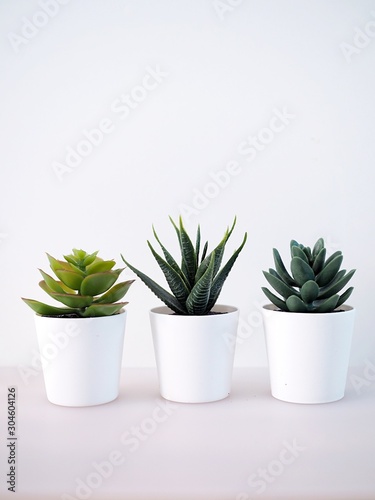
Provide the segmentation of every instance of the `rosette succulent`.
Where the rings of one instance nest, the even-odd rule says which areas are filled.
[[[194,245],[185,229],[181,216],[178,225],[170,218],[177,235],[181,254],[181,262],[180,266],[161,242],[153,227],[153,234],[163,253],[164,257],[157,253],[149,241],[147,242],[150,249],[165,277],[172,294],[163,288],[145,274],[133,266],[122,257],[127,266],[149,287],[154,294],[168,306],[171,310],[180,315],[207,315],[216,303],[224,283],[247,239],[246,232],[240,246],[222,268],[221,265],[226,244],[234,229],[236,222],[235,218],[232,227],[227,229],[221,242],[208,254],[208,242],[206,242],[201,253],[201,237],[200,226],[198,226]]]
[[[110,316],[119,312],[128,302],[117,302],[124,297],[134,280],[130,280],[115,284],[124,269],[112,269],[115,265],[115,260],[104,260],[97,256],[98,252],[89,254],[82,250],[73,249],[72,254],[64,256],[65,261],[56,259],[47,253],[51,268],[57,279],[40,270],[43,280],[38,284],[48,295],[67,307],[56,307],[31,299],[23,298],[24,302],[37,313],[45,316],[86,317]]]
[[[277,296],[264,286],[262,289],[268,299],[282,311],[310,313],[321,313],[332,312],[344,303],[352,293],[353,287],[349,288],[339,296],[339,293],[346,285],[352,277],[355,271],[340,270],[343,260],[342,251],[335,251],[330,257],[326,259],[326,249],[324,245],[324,241],[321,237],[315,244],[312,250],[294,240],[290,242],[291,261],[290,268],[291,273],[288,272],[277,249],[273,249],[275,268],[263,273],[268,282],[281,297]]]

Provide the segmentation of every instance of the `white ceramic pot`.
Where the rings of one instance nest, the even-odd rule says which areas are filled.
[[[97,405],[109,402],[117,398],[119,391],[124,335],[126,319],[126,310],[112,316],[89,318],[60,318],[35,315],[35,321],[47,396],[48,400],[52,403],[65,406],[86,406]]]
[[[271,392],[274,397],[284,401],[298,403],[326,403],[339,400],[344,396],[350,353],[352,334],[354,326],[355,310],[348,306],[341,306],[340,311],[328,313],[299,313],[283,312],[270,304],[262,308],[270,376]]]
[[[221,313],[201,316],[192,316],[176,315],[169,308],[164,306],[155,308],[150,311],[150,317],[161,396],[172,401],[187,403],[200,403],[220,400],[228,396],[231,389],[231,385],[239,311],[236,307],[216,305],[211,311]]]

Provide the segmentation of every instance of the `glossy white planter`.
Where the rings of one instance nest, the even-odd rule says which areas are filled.
[[[58,405],[69,406],[87,406],[103,404],[116,399],[118,395],[126,318],[126,310],[120,313],[112,316],[92,318],[58,318],[35,315],[35,321],[41,358],[47,397],[50,402]]]
[[[218,305],[213,308],[214,312],[224,313],[201,316],[187,316],[175,315],[169,308],[164,306],[155,308],[150,311],[150,318],[159,380],[160,392],[163,398],[173,401],[187,403],[200,403],[221,400],[230,394],[239,311],[236,307]]]
[[[262,310],[264,323],[272,395],[276,398],[284,401],[298,403],[325,403],[339,400],[344,396],[349,360],[352,335],[354,324],[355,310],[348,306],[341,306],[341,311],[329,313],[296,313],[282,312],[272,305],[265,305]]]

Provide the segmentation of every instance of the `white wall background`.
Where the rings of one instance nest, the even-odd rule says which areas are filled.
[[[189,0],[70,0],[0,0],[1,194],[0,198],[1,314],[0,365],[30,365],[37,349],[32,313],[19,296],[46,299],[38,286],[38,267],[48,270],[46,251],[59,258],[77,246],[119,261],[121,252],[134,264],[159,281],[164,280],[146,246],[153,222],[166,245],[177,251],[176,237],[167,217],[184,214],[187,230],[195,232],[198,221],[213,247],[237,214],[238,224],[227,249],[227,256],[238,246],[245,230],[249,233],[248,243],[224,286],[220,302],[240,306],[242,342],[238,344],[235,363],[239,366],[267,364],[258,304],[266,302],[260,289],[265,283],[261,270],[272,266],[272,246],[288,257],[290,238],[311,246],[322,235],[331,251],[342,249],[345,269],[358,268],[352,281],[355,289],[350,302],[358,311],[351,363],[360,366],[368,359],[375,360],[375,337],[371,318],[374,231],[375,1],[365,0]],[[130,290],[124,360],[126,366],[155,366],[147,311],[159,302],[139,280]],[[76,149],[86,132],[96,128],[105,119],[111,130],[76,167],[58,175],[52,165],[66,164],[67,148]],[[238,169],[224,187],[214,187],[212,175],[226,169],[229,163]],[[150,68],[160,73],[159,80],[145,80],[155,89],[143,91],[139,87]],[[259,151],[243,146],[248,137],[258,137]],[[276,111],[289,115],[285,123],[271,121]],[[280,130],[272,137],[263,129],[276,122]],[[119,109],[119,100],[129,95],[131,107]],[[212,196],[204,201],[197,192]]]

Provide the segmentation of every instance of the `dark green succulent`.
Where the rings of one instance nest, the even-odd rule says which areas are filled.
[[[340,270],[343,259],[342,252],[338,250],[326,259],[326,249],[324,245],[324,241],[321,237],[314,246],[312,252],[310,247],[306,247],[294,240],[290,241],[291,261],[290,265],[291,275],[286,269],[278,251],[273,248],[273,254],[276,270],[269,268],[269,272],[263,271],[264,275],[269,283],[282,298],[278,297],[268,289],[263,287],[262,290],[271,302],[283,311],[321,313],[331,312],[343,304],[349,297],[353,291],[353,287],[348,288],[342,295],[337,294],[342,290],[352,277],[355,271]]]
[[[72,254],[64,256],[65,261],[58,260],[47,254],[51,268],[58,280],[41,270],[40,271],[44,279],[38,284],[47,294],[67,307],[56,307],[31,299],[21,299],[37,313],[45,316],[86,317],[110,316],[119,312],[128,302],[116,302],[124,297],[134,280],[130,280],[115,284],[123,269],[111,270],[115,265],[115,260],[104,260],[97,256],[97,252],[89,254],[82,250],[73,249]]]
[[[156,252],[149,241],[147,243],[153,255],[161,269],[172,293],[167,291],[146,275],[130,264],[122,257],[127,266],[149,287],[154,294],[176,313],[180,315],[203,315],[208,314],[216,303],[224,283],[247,239],[246,232],[241,245],[222,268],[220,268],[226,244],[234,229],[236,222],[235,218],[232,227],[227,229],[222,240],[213,251],[207,254],[208,242],[204,245],[202,253],[200,254],[201,235],[199,225],[194,246],[183,225],[181,216],[178,227],[170,217],[170,219],[176,231],[181,253],[181,266],[176,261],[160,241],[153,227],[153,233],[164,254],[164,258]]]

